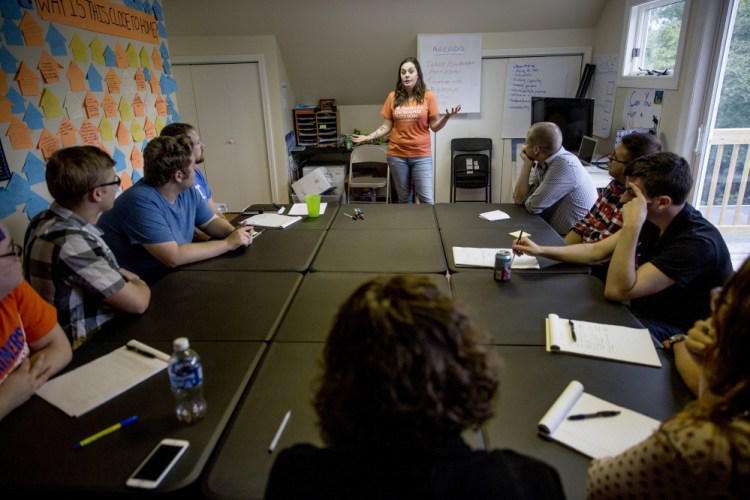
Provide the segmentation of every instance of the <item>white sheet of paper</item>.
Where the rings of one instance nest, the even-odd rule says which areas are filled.
[[[80,416],[117,396],[167,367],[169,355],[132,339],[128,344],[155,355],[154,359],[130,350],[124,346],[73,370],[50,380],[39,389],[36,394],[63,411],[71,417]]]
[[[294,203],[287,215],[294,216],[308,216],[308,211],[306,203]],[[324,214],[327,207],[327,202],[320,202],[320,215]]]
[[[479,217],[491,221],[496,221],[501,220],[510,219],[510,216],[506,213],[502,211],[498,210],[487,212],[479,214]]]
[[[510,251],[510,248],[483,248],[461,247],[453,247],[453,255],[456,266],[475,267],[486,267],[493,268],[496,253],[500,250],[506,250]],[[539,264],[536,257],[524,255],[515,257],[511,269],[540,269]]]

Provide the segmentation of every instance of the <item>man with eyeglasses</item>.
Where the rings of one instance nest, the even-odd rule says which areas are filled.
[[[622,207],[621,198],[625,191],[625,168],[627,164],[637,158],[661,151],[662,147],[655,135],[648,133],[633,133],[624,136],[620,142],[609,156],[609,174],[613,179],[603,190],[592,209],[565,235],[564,240],[566,244],[591,243],[605,238],[617,232],[622,226]]]
[[[112,208],[120,181],[114,170],[115,161],[96,146],[75,146],[56,151],[49,159],[46,168],[46,180],[49,192],[55,200],[48,209],[37,215],[27,227],[24,266],[25,277],[44,299],[57,308],[59,321],[74,349],[84,343],[119,311],[141,315],[148,308],[151,293],[147,284],[137,275],[120,267],[115,256],[103,238],[102,232],[96,225],[99,215]]]
[[[686,159],[672,153],[660,152],[633,160],[625,169],[626,191],[622,198],[622,229],[608,238],[589,244],[543,247],[537,245],[527,238],[513,244],[513,250],[518,254],[540,255],[565,262],[586,264],[610,260],[605,283],[605,298],[616,301],[630,301],[631,309],[656,341],[661,342],[676,334],[685,332],[698,320],[710,316],[710,290],[723,284],[732,271],[732,263],[728,249],[719,231],[686,201],[692,185],[692,176]]]
[[[72,350],[63,330],[57,321],[55,309],[41,298],[22,277],[20,261],[21,247],[14,243],[4,226],[0,222],[0,420],[33,396],[36,391],[52,376],[68,364],[72,357]]]

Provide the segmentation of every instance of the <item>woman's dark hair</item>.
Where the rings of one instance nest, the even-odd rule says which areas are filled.
[[[413,91],[413,97],[419,104],[423,103],[425,95],[427,89],[424,83],[423,75],[420,64],[416,58],[412,57],[408,57],[399,64],[397,74],[397,81],[395,89],[395,93],[394,108],[404,105],[408,102],[409,98],[408,94],[401,80],[401,69],[404,64],[409,63],[413,63],[417,71],[419,77]]]
[[[711,401],[710,417],[714,420],[729,419],[750,410],[750,364],[747,360],[750,356],[750,258],[748,258],[737,273],[730,277],[719,295],[717,308],[712,317],[712,321],[716,334],[716,342],[708,357],[704,368],[709,391],[718,399]]]
[[[471,319],[436,283],[439,278],[413,275],[400,275],[393,277],[379,277],[363,285],[342,305],[328,338],[324,352],[323,373],[314,401],[324,441],[331,446],[365,445],[382,447],[390,444],[423,445],[443,438],[457,435],[466,428],[478,425],[492,415],[494,398],[499,384],[495,359],[481,343],[481,338]]]

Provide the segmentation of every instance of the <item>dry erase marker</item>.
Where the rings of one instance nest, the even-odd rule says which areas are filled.
[[[613,417],[618,415],[622,412],[615,410],[610,410],[608,411],[600,411],[593,413],[572,415],[567,418],[569,420],[581,420],[593,418],[606,417]]]
[[[268,449],[268,453],[272,453],[277,445],[280,438],[283,433],[288,422],[291,414],[291,409],[285,415],[271,443]]]
[[[73,449],[79,449],[91,443],[116,431],[122,428],[135,422],[139,418],[136,416],[132,416],[107,428],[91,436],[84,439],[75,445]]]
[[[568,321],[569,323],[571,335],[573,342],[577,342],[577,338],[576,336],[575,329],[573,321],[569,319]]]

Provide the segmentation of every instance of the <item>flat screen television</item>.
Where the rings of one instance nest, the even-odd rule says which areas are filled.
[[[532,124],[543,121],[553,122],[560,127],[563,137],[563,146],[566,150],[576,153],[584,136],[593,136],[594,98],[569,98],[547,97],[531,97],[532,116],[531,120]]]

